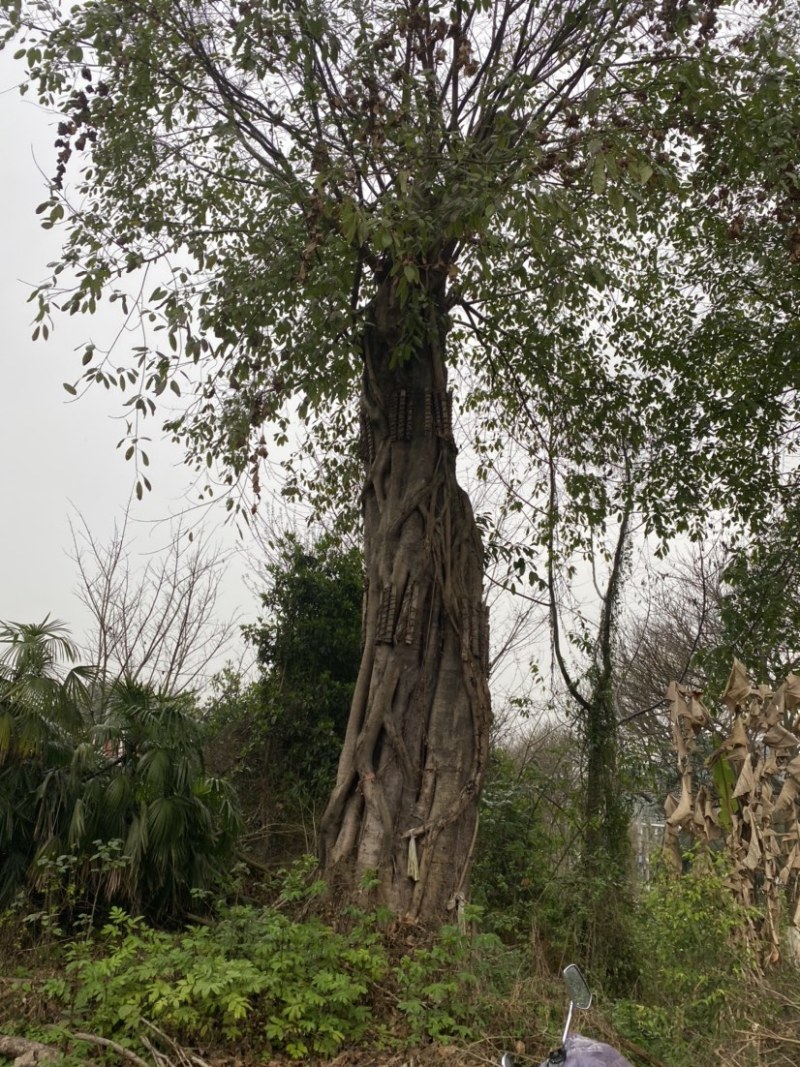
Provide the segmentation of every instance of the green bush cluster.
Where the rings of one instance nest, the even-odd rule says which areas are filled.
[[[51,1041],[79,1031],[100,1035],[145,1054],[143,1039],[159,1031],[165,1041],[220,1050],[233,1042],[247,1061],[275,1054],[299,1060],[333,1056],[343,1046],[356,1044],[374,1048],[403,1048],[429,1042],[477,1042],[492,1035],[503,1048],[522,1037],[533,1057],[557,1040],[565,1002],[564,989],[545,975],[537,944],[508,947],[494,934],[477,932],[479,909],[468,909],[466,929],[450,925],[423,943],[384,913],[340,912],[335,930],[317,917],[296,918],[322,891],[321,883],[311,881],[312,862],[308,857],[283,874],[273,907],[219,905],[216,919],[182,929],[164,930],[115,908],[103,928],[60,945],[66,965],[55,976],[29,986],[55,1026],[27,1034]],[[629,998],[610,1002],[599,988],[598,1008],[611,1018],[618,1034],[631,1040],[670,1067],[717,1063],[737,1017],[745,1014],[753,963],[742,936],[747,917],[732,899],[724,864],[698,862],[678,881],[661,872],[643,892],[631,921],[640,982]],[[577,1028],[594,1033],[598,1017],[590,1015]],[[50,940],[47,966],[55,960]],[[616,1044],[605,1025],[603,1038]]]
[[[249,850],[283,862],[312,847],[316,826],[333,786],[361,656],[363,569],[361,553],[355,549],[345,550],[325,536],[307,550],[294,535],[286,535],[274,546],[278,560],[266,568],[268,591],[262,596],[263,616],[257,624],[244,627],[245,635],[257,653],[258,679],[247,684],[231,669],[218,674],[206,709],[209,759],[222,768],[239,793],[248,825]]]
[[[724,856],[696,855],[689,871],[677,879],[664,869],[658,869],[652,882],[643,888],[632,929],[639,973],[638,987],[634,997],[617,1001],[613,1015],[618,1030],[672,1064],[710,1062],[713,1050],[735,1020],[747,995],[747,978],[756,971],[756,960],[747,940],[748,915],[734,897]]]
[[[457,926],[444,926],[434,943],[402,957],[393,976],[399,1010],[408,1042],[415,1043],[429,1039],[440,1041],[477,1040],[492,1029],[491,1023],[510,996],[523,966],[523,954],[508,949],[494,934],[465,935]]]
[[[590,893],[582,881],[579,851],[581,818],[574,779],[574,740],[565,734],[541,742],[533,758],[498,749],[493,752],[480,804],[480,819],[475,859],[471,877],[471,898],[483,911],[482,927],[499,935],[506,943],[522,945],[534,937],[552,964],[581,955],[589,919],[594,915],[593,897],[597,895],[598,877],[593,878],[594,891]]]
[[[177,932],[157,929],[115,907],[97,939],[74,940],[66,945],[66,974],[46,981],[41,992],[62,1006],[73,1030],[102,1034],[134,1047],[152,1023],[178,1043],[216,1045],[233,1040],[258,1054],[281,1053],[294,1059],[332,1055],[343,1045],[367,1040],[384,1045],[479,1038],[518,977],[521,960],[492,935],[466,936],[456,927],[445,927],[433,942],[394,959],[379,914],[349,914],[349,930],[337,932],[317,918],[295,921],[276,908],[224,907],[216,921]],[[379,1018],[377,1003],[389,1008]]]

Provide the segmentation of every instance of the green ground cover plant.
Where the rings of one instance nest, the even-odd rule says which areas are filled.
[[[347,1049],[381,1064],[410,1049],[421,1050],[424,1065],[447,1053],[457,1067],[480,1059],[497,1063],[501,1049],[516,1048],[519,1067],[538,1064],[559,1037],[565,1003],[564,988],[543,960],[540,941],[505,945],[496,934],[479,932],[480,911],[467,910],[466,925],[444,927],[435,937],[391,920],[385,912],[338,911],[332,924],[312,912],[326,901],[306,859],[283,873],[271,906],[218,905],[214,919],[168,930],[114,908],[99,931],[83,925],[68,933],[39,920],[26,924],[20,912],[7,912],[0,927],[0,971],[4,994],[0,1010],[0,1031],[52,1044],[65,1052],[64,1067],[91,1062],[120,1063],[119,1054],[75,1038],[81,1033],[114,1043],[151,1063],[147,1040],[166,1049],[200,1049],[211,1064],[230,1056],[232,1048],[247,1067],[270,1060],[324,1063]],[[597,1006],[579,1021],[579,1029],[620,1047],[635,1067],[693,1067],[698,1063],[731,1067],[790,1066],[790,1038],[800,1022],[800,1002],[786,971],[760,977],[743,952],[739,912],[726,885],[724,867],[698,865],[678,882],[660,873],[641,898],[632,919],[640,978],[628,999],[613,1000],[591,974]]]
[[[295,1060],[333,1056],[341,1047],[364,1042],[384,1049],[437,1041],[479,1040],[492,1026],[503,998],[513,996],[522,961],[493,935],[471,935],[449,926],[429,943],[403,955],[397,954],[397,932],[386,931],[381,914],[351,914],[347,931],[337,931],[318,918],[293,919],[276,908],[224,907],[215,922],[175,931],[160,930],[116,907],[96,937],[67,940],[63,945],[63,968],[40,984],[37,992],[54,1007],[59,1026],[72,1033],[88,1032],[110,1038],[143,1054],[140,1037],[155,1026],[181,1045],[221,1048],[232,1042],[256,1056],[278,1054]]]
[[[347,935],[337,933],[317,919],[297,923],[276,910],[239,906],[223,910],[214,925],[197,925],[178,932],[157,930],[115,908],[98,941],[80,941],[67,944],[65,975],[47,982],[43,992],[63,1004],[75,1028],[110,1035],[120,1033],[133,1038],[149,1020],[185,1043],[243,1041],[247,1046],[278,1050],[297,1060],[312,1054],[332,1055],[344,1041],[353,1042],[364,1038],[372,1019],[367,996],[371,986],[386,975],[387,959],[376,934],[360,926]]]

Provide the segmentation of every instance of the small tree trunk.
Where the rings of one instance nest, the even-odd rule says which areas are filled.
[[[362,447],[367,470],[363,495],[366,580],[363,655],[335,786],[321,825],[321,860],[330,887],[354,900],[368,883],[375,892],[371,899],[403,917],[434,925],[442,922],[465,895],[477,823],[477,801],[487,759],[490,716],[488,685],[488,615],[482,592],[484,553],[468,497],[458,486],[444,358],[447,318],[444,308],[444,278],[434,274],[426,290],[420,344],[396,367],[390,366],[401,336],[402,309],[398,305],[395,279],[387,278],[379,287],[363,337]]]
[[[594,688],[585,717],[586,776],[585,801],[586,832],[584,854],[584,860],[589,872],[617,873],[622,880],[627,876],[630,851],[628,834],[629,816],[618,774],[618,731],[615,706],[610,678],[604,677]]]
[[[584,741],[587,762],[585,799],[586,829],[584,860],[591,874],[604,868],[609,875],[625,878],[629,853],[628,811],[618,773],[619,738],[613,681],[615,676],[614,649],[617,628],[616,619],[625,575],[632,504],[629,497],[625,504],[605,594],[595,650],[595,663],[591,675],[591,695],[583,701],[583,719]]]
[[[619,741],[614,687],[614,646],[617,612],[623,583],[631,506],[629,501],[624,512],[605,596],[596,646],[591,695],[584,701],[583,726],[586,762],[585,805],[586,828],[583,859],[584,901],[588,910],[584,939],[593,966],[604,971],[610,988],[621,991],[627,988],[635,976],[631,960],[629,874],[630,852],[628,807],[619,777]]]

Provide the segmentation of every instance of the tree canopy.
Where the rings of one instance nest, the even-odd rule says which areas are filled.
[[[66,222],[65,253],[39,294],[39,328],[46,333],[53,310],[92,311],[105,295],[150,327],[139,350],[102,353],[88,345],[81,380],[126,390],[131,455],[141,448],[142,420],[161,406],[169,428],[199,464],[222,462],[229,480],[249,469],[257,490],[260,455],[270,446],[263,424],[298,417],[338,444],[359,372],[358,337],[377,285],[387,274],[394,278],[405,315],[393,359],[402,365],[426,328],[426,277],[444,271],[454,330],[449,359],[471,377],[464,388],[483,414],[488,435],[524,417],[563,456],[586,457],[569,484],[582,509],[608,509],[614,486],[601,470],[635,451],[648,461],[635,486],[653,526],[662,531],[692,525],[689,516],[724,504],[746,513],[774,480],[775,449],[796,416],[791,354],[796,344],[798,77],[790,6],[778,0],[750,9],[714,1],[657,6],[632,0],[508,0],[502,3],[365,3],[91,2],[64,13],[58,3],[6,1],[4,8],[42,102],[62,114],[50,199],[41,206],[45,225]]]

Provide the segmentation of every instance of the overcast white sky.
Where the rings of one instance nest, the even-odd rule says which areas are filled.
[[[54,170],[54,121],[15,88],[21,71],[8,52],[0,52],[0,190],[3,219],[0,262],[0,350],[3,356],[0,401],[0,619],[35,623],[48,614],[66,621],[79,640],[88,621],[75,595],[76,575],[70,556],[69,518],[78,510],[101,540],[106,540],[129,498],[133,485],[133,470],[115,447],[123,432],[118,417],[119,394],[95,389],[77,402],[70,402],[61,382],[75,380],[80,368],[80,354],[88,337],[101,331],[103,325],[85,316],[59,320],[48,342],[32,342],[32,305],[25,303],[31,285],[46,276],[46,263],[57,257],[61,233],[41,230],[34,208],[46,198],[45,175]],[[178,450],[166,442],[150,450],[153,494],[132,506],[140,552],[152,551],[169,539],[163,520],[185,509],[192,479]],[[227,569],[220,609],[225,618],[238,612],[253,617],[254,601],[241,579],[246,562],[234,554]],[[207,532],[225,548],[236,549],[233,531],[222,523],[222,513],[211,512],[204,521]]]

